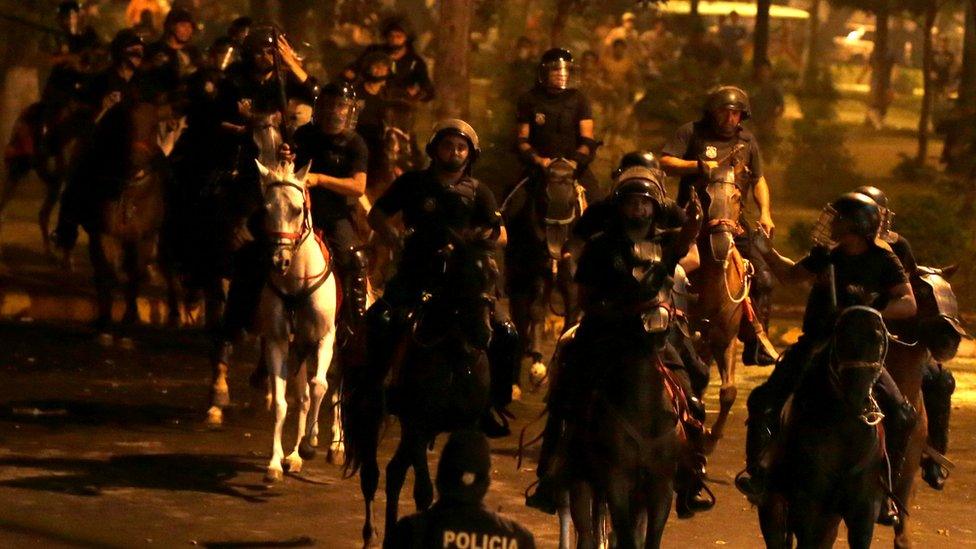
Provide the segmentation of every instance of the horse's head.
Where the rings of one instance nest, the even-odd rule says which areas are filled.
[[[542,219],[543,236],[549,248],[551,258],[559,258],[563,244],[568,238],[571,226],[578,216],[579,212],[579,198],[576,185],[576,163],[565,158],[555,158],[544,171],[541,187],[536,195],[537,209]]]
[[[252,139],[258,150],[258,160],[267,167],[276,164],[279,151],[284,141],[280,131],[281,125],[281,116],[278,112],[259,116],[253,124]]]
[[[842,400],[849,409],[856,413],[862,413],[869,404],[872,387],[880,375],[888,347],[889,335],[880,313],[874,309],[864,306],[853,306],[842,311],[835,324],[831,346],[830,362],[831,376],[835,381]]]
[[[439,260],[443,264],[441,280],[433,281],[424,306],[423,320],[418,327],[424,340],[434,339],[433,334],[444,334],[459,328],[468,344],[476,348],[486,348],[490,335],[489,314],[498,274],[497,268],[492,259],[492,246],[481,237],[463,238],[455,234],[450,243],[439,251]]]
[[[741,212],[741,190],[737,181],[734,166],[721,166],[710,171],[709,180],[705,188],[708,199],[708,207],[706,215],[705,229],[708,235],[712,256],[715,260],[722,261],[726,258],[734,243],[734,237],[739,228],[739,219]]]
[[[312,164],[307,165],[296,173],[292,162],[280,162],[273,168],[269,168],[256,159],[261,181],[261,187],[265,212],[264,229],[273,246],[272,257],[273,267],[281,274],[285,274],[290,268],[293,255],[304,239],[308,237],[312,230],[307,191],[304,183]]]
[[[948,279],[955,273],[957,266],[951,266],[943,269],[919,268],[918,276],[912,278],[912,284],[917,304],[918,335],[919,341],[927,347],[937,361],[948,361],[955,356],[962,339],[969,337],[960,321],[957,301]]]

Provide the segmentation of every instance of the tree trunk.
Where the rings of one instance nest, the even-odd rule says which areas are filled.
[[[958,96],[958,104],[962,111],[966,112],[976,108],[976,0],[971,0],[966,4],[965,25],[961,79]]]
[[[820,11],[822,0],[813,0],[810,12],[810,17],[808,25],[808,42],[805,54],[805,61],[801,89],[813,90],[819,80],[820,64],[820,59],[822,47],[819,31],[820,31]]]
[[[697,23],[700,17],[699,14],[699,6],[700,0],[690,0],[689,7],[690,11],[690,15],[693,21]]]
[[[768,58],[768,52],[770,28],[770,13],[771,0],[757,0],[757,11],[754,32],[753,65],[754,70],[758,69]]]
[[[875,122],[879,126],[883,123],[889,103],[891,75],[893,64],[891,60],[889,38],[889,11],[886,6],[882,6],[876,14],[876,26],[874,50],[872,54],[872,67],[869,115],[873,111],[877,118]]]
[[[926,6],[924,29],[922,59],[923,95],[920,112],[918,131],[918,146],[916,161],[919,165],[924,165],[927,159],[929,127],[932,105],[932,87],[931,76],[933,57],[933,38],[932,34],[938,10],[937,4],[933,1]]]
[[[557,0],[556,8],[550,35],[551,47],[558,47],[563,32],[571,10],[577,0]]]
[[[459,118],[467,117],[469,109],[469,77],[470,27],[474,0],[451,0],[441,2],[434,78],[437,100],[436,114],[440,118],[454,117]]]

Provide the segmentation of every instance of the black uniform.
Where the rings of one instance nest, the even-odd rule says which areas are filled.
[[[434,504],[428,511],[403,518],[397,523],[392,535],[393,542],[389,545],[389,549],[419,549],[479,547],[505,549],[535,549],[534,536],[525,528],[514,522],[488,510],[480,503],[466,503],[445,501],[441,500]]]
[[[383,86],[377,94],[369,94],[361,83],[356,87],[356,95],[361,102],[361,108],[358,114],[356,131],[363,139],[370,153],[368,171],[371,177],[378,170],[383,168],[384,145],[383,140],[385,126],[384,122],[385,112],[391,96],[387,86]]]
[[[662,155],[675,157],[687,160],[712,160],[721,161],[727,158],[737,146],[742,145],[735,157],[736,161],[745,164],[749,172],[749,181],[754,182],[763,176],[763,164],[758,141],[750,131],[741,127],[732,137],[723,137],[714,131],[710,122],[705,119],[680,126],[674,138],[662,149]],[[741,254],[753,264],[755,272],[749,295],[754,309],[761,323],[768,329],[773,279],[771,271],[760,253],[752,246],[751,229],[747,224],[741,223],[747,233],[736,238],[735,243]],[[704,180],[700,175],[682,175],[677,198],[678,204],[685,205],[690,198],[692,189],[697,190],[703,209],[707,213],[710,201],[705,190]],[[744,204],[753,188],[743,188],[742,199]]]
[[[473,178],[465,177],[450,188],[439,183],[431,169],[405,173],[395,180],[387,191],[372,206],[390,217],[402,212],[404,225],[411,234],[407,237],[396,275],[388,283],[383,299],[395,306],[412,303],[432,280],[436,280],[438,273],[437,253],[450,242],[449,228],[461,234],[473,228],[493,228],[499,225],[499,216],[495,199],[490,189]]]
[[[390,75],[387,85],[391,87],[397,97],[410,100],[426,102],[432,100],[435,92],[433,84],[430,78],[427,65],[423,58],[414,51],[412,45],[407,45],[407,52],[399,59],[390,58]],[[386,44],[376,44],[366,48],[360,57],[357,66],[362,66],[361,61],[376,52],[389,53]],[[418,94],[412,97],[407,95],[406,89],[415,85],[420,88]]]
[[[86,79],[86,73],[73,66],[64,63],[53,66],[42,91],[41,102],[51,108],[55,108],[65,104],[69,99],[77,97],[82,90]],[[86,27],[78,34],[63,33],[55,37],[50,47],[51,55],[60,55],[71,54],[83,57],[92,56],[101,45],[97,33],[90,27]],[[82,62],[93,61],[88,59]]]
[[[343,287],[344,303],[344,315],[347,320],[359,323],[365,313],[366,289],[366,268],[364,252],[361,248],[362,244],[355,230],[352,220],[353,207],[349,198],[331,190],[319,187],[309,189],[313,226],[322,231],[336,260]],[[320,173],[339,178],[347,178],[367,171],[368,152],[365,144],[360,136],[351,130],[335,135],[327,134],[314,124],[307,124],[297,130],[294,136],[296,160],[296,166],[301,167],[311,162],[311,173]]]
[[[159,87],[166,91],[175,91],[180,89],[187,79],[191,75],[203,66],[203,58],[199,51],[193,46],[188,44],[180,49],[173,49],[164,38],[147,46],[145,58],[151,66],[150,70]]]
[[[528,124],[530,129],[528,141],[538,155],[548,158],[563,158],[578,160],[577,148],[581,145],[579,127],[580,121],[594,119],[589,99],[578,89],[561,90],[552,92],[542,85],[537,85],[519,97],[517,106],[516,119],[519,124]],[[592,201],[602,197],[596,178],[586,166],[581,166],[580,182],[587,191],[587,195]],[[527,163],[527,169],[535,171],[535,166]],[[591,158],[596,151],[591,151]]]

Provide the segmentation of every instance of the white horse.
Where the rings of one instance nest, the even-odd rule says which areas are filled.
[[[275,414],[274,444],[265,479],[268,483],[280,480],[286,467],[291,473],[300,471],[304,459],[312,459],[317,442],[319,409],[326,396],[334,408],[329,458],[331,462],[344,454],[339,409],[338,384],[330,385],[328,374],[333,362],[337,305],[337,284],[326,246],[313,231],[308,193],[304,184],[310,165],[295,173],[293,163],[283,162],[270,170],[258,160],[265,214],[264,232],[273,247],[272,268],[261,296],[256,326],[262,345],[262,356],[269,374]],[[282,447],[282,432],[287,412],[286,385],[290,375],[299,374],[304,366],[307,375],[293,377],[300,382],[300,404],[297,440],[293,451],[285,457]]]

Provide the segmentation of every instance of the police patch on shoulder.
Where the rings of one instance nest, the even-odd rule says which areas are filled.
[[[715,159],[717,156],[717,148],[714,146],[706,146],[705,150],[705,154],[706,158],[711,159]]]
[[[424,211],[430,213],[428,212],[433,212],[436,208],[436,202],[433,197],[429,197],[424,200],[422,207]]]
[[[545,113],[540,112],[536,112],[534,120],[536,125],[545,125],[546,121],[546,118]]]

